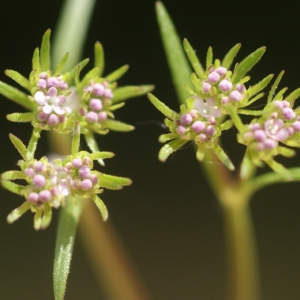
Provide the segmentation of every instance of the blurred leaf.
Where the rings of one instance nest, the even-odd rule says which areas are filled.
[[[235,169],[234,165],[233,164],[230,159],[224,151],[219,145],[215,145],[215,148],[214,146],[213,150],[216,155],[220,160],[220,161],[224,163],[224,164],[230,171],[234,171]]]
[[[108,218],[108,211],[106,206],[102,200],[96,195],[95,194],[92,198],[92,199],[98,208],[101,214],[103,221],[106,221]]]
[[[38,75],[40,72],[40,61],[39,52],[39,48],[35,48],[33,55],[32,62],[32,69],[37,71],[36,72]]]
[[[95,67],[98,67],[99,69],[100,75],[99,73],[100,78],[102,74],[104,69],[105,64],[104,55],[104,50],[102,44],[100,42],[96,42],[94,47],[95,63],[94,62]]]
[[[1,180],[1,183],[2,187],[13,193],[20,195],[23,195],[24,186],[20,185],[10,181],[5,180]]]
[[[185,144],[187,143],[187,141],[179,138],[176,139],[165,145],[161,148],[159,152],[158,157],[160,161],[165,162],[170,155],[174,152],[180,148]]]
[[[1,180],[12,180],[21,179],[25,179],[25,176],[23,171],[11,170],[13,171],[7,171],[1,174]]]
[[[131,179],[123,177],[121,177],[105,174],[102,173],[100,177],[99,176],[99,181],[100,187],[102,187],[113,190],[118,190],[123,188],[123,186],[127,186],[131,184],[132,183]]]
[[[36,106],[33,102],[29,100],[27,95],[24,93],[15,88],[0,81],[0,94],[4,95],[4,96],[22,106],[29,110],[34,110]]]
[[[156,13],[158,21],[160,32],[164,47],[168,62],[172,77],[172,79],[178,98],[182,104],[189,95],[183,87],[183,84],[189,84],[189,80],[191,72],[191,68],[183,50],[182,42],[177,33],[174,25],[169,15],[162,2],[156,2]]]
[[[19,138],[12,134],[9,134],[9,137],[11,141],[16,148],[23,159],[24,160],[26,160],[27,153],[27,149],[25,145],[23,143]]]
[[[97,160],[102,159],[111,158],[115,156],[115,154],[111,152],[102,151],[100,152],[95,152],[91,154],[91,159],[93,160]]]
[[[52,30],[48,29],[43,36],[42,41],[40,54],[40,58],[41,72],[46,71],[50,69],[50,37],[51,31]]]
[[[126,132],[134,130],[134,126],[118,121],[110,119],[108,119],[105,121],[105,125],[111,130],[117,131]]]
[[[129,65],[125,65],[123,66],[106,76],[105,77],[106,80],[110,82],[113,82],[117,80],[121,77],[128,71]]]
[[[54,73],[54,74],[58,74],[62,73],[63,70],[69,57],[69,53],[67,52],[63,57],[59,63]]]
[[[12,223],[21,217],[26,211],[30,209],[31,204],[27,201],[26,201],[19,207],[13,210],[7,217],[7,222],[11,224]]]
[[[26,113],[13,113],[9,114],[6,116],[9,121],[16,122],[31,122],[34,118],[35,112],[28,112]]]
[[[9,77],[15,81],[20,85],[26,89],[30,91],[31,91],[32,86],[29,80],[16,71],[7,69],[6,71],[5,69],[5,74]]]
[[[267,103],[270,103],[272,100],[275,94],[276,88],[277,90],[278,85],[281,80],[283,75],[284,75],[284,71],[281,71],[273,84],[270,91],[267,99]]]
[[[26,159],[27,160],[31,160],[34,156],[37,145],[38,140],[40,137],[41,128],[34,127],[33,130],[29,143],[27,148]]]
[[[274,74],[271,74],[269,75],[255,85],[248,88],[247,92],[249,97],[249,98],[253,96],[264,89],[267,86],[274,76]]]
[[[292,108],[294,104],[294,103],[297,98],[299,98],[300,94],[300,88],[297,89],[292,92],[286,97],[285,96],[285,100],[289,102],[291,105]]]
[[[98,145],[96,141],[93,133],[92,132],[88,132],[90,133],[84,134],[84,136],[85,140],[90,150],[94,153],[98,153],[100,151],[98,147]],[[103,159],[98,159],[99,164],[103,166],[105,165]]]
[[[203,75],[204,71],[202,66],[194,50],[186,38],[183,41],[183,46],[186,53],[194,70],[198,77],[200,77]]]
[[[213,52],[212,47],[209,47],[207,52],[206,61],[206,69],[210,67],[212,65],[213,59]]]
[[[127,86],[118,88],[113,91],[113,97],[112,99],[113,103],[119,102],[125,100],[129,98],[135,97],[146,94],[146,93],[151,92],[154,88],[154,86],[152,85],[143,85],[141,86]]]

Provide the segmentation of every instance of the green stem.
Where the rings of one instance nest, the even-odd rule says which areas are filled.
[[[238,192],[238,188],[234,188],[230,188],[224,192],[221,202],[223,208],[225,232],[227,247],[228,279],[228,300],[260,300],[258,261],[257,255],[256,242],[247,193]]]

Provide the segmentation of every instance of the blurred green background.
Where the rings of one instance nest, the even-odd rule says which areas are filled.
[[[117,192],[105,192],[102,197],[110,211],[110,220],[119,235],[149,292],[155,300],[194,300],[198,299],[217,300],[225,298],[226,280],[225,246],[224,242],[221,211],[206,183],[191,147],[179,151],[163,164],[157,161],[157,154],[161,146],[156,139],[164,131],[159,125],[163,118],[144,96],[129,101],[124,108],[116,112],[116,118],[136,126],[136,131],[128,133],[114,133],[97,137],[101,149],[114,152],[116,157],[106,162],[105,172],[132,178],[134,185]],[[176,25],[179,35],[188,38],[203,63],[208,46],[213,46],[215,57],[222,57],[235,43],[242,42],[242,48],[238,56],[238,61],[260,46],[267,45],[267,51],[261,62],[251,71],[251,85],[270,73],[278,74],[282,69],[287,70],[280,87],[289,86],[290,91],[300,86],[300,61],[299,52],[300,20],[298,15],[300,4],[292,1],[252,1],[246,2],[185,0],[179,1],[165,0],[165,4]],[[93,44],[98,40],[103,44],[106,56],[105,75],[124,64],[130,64],[129,72],[119,81],[119,85],[136,84],[156,84],[154,94],[172,108],[177,110],[178,106],[161,43],[154,10],[154,1],[124,1],[102,0],[95,7],[83,57],[93,57]],[[268,187],[256,194],[251,205],[255,224],[261,268],[262,300],[300,299],[300,200],[299,195],[300,183]],[[57,211],[50,227],[42,232],[35,232],[32,227],[33,215],[28,213],[13,225],[6,225],[6,215],[21,203],[21,198],[1,189],[0,230],[0,299],[17,300],[53,299],[52,284],[52,268],[57,218]],[[34,48],[40,45],[42,35],[48,27],[54,30],[62,1],[21,1],[14,0],[1,3],[0,16],[0,69],[16,69],[25,76],[31,71],[31,59]],[[107,299],[98,286],[85,255],[79,238],[76,242],[66,295],[66,299]],[[27,143],[31,133],[31,125],[10,123],[4,118],[9,112],[23,111],[18,106],[1,96],[0,122],[1,126],[0,172],[15,168],[19,155],[7,138],[11,131]],[[245,147],[235,144],[235,130],[224,134],[223,142],[227,152],[236,164],[240,162]],[[45,133],[37,148],[37,157],[47,154],[47,143]],[[299,155],[290,161],[279,160],[289,166],[300,165]],[[15,84],[1,72],[0,80]]]

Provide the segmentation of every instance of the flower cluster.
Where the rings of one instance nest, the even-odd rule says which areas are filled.
[[[9,190],[20,195],[25,197],[26,201],[18,208],[14,209],[7,217],[8,222],[11,223],[15,221],[29,209],[35,213],[34,224],[34,228],[37,230],[46,228],[50,223],[52,215],[52,208],[58,208],[66,203],[67,197],[71,197],[72,201],[77,201],[77,196],[85,198],[91,198],[99,208],[104,220],[108,218],[108,212],[103,202],[97,195],[103,192],[103,188],[116,189],[120,189],[124,186],[131,184],[131,180],[127,178],[107,175],[93,169],[93,160],[101,158],[108,158],[113,156],[113,153],[107,152],[100,152],[91,154],[85,151],[81,151],[76,154],[67,156],[64,160],[56,159],[50,163],[46,157],[40,159],[20,160],[18,164],[22,171],[10,171],[4,172],[1,176],[2,185]],[[23,186],[12,182],[16,179],[21,179],[26,181],[27,185]]]

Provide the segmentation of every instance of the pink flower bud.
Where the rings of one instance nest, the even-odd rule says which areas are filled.
[[[94,98],[90,100],[89,104],[90,108],[94,111],[98,111],[102,109],[102,101],[99,99]]]
[[[39,200],[43,202],[47,202],[51,200],[52,196],[50,191],[48,190],[42,190],[39,194]]]
[[[176,132],[180,135],[181,135],[185,134],[186,130],[186,128],[184,126],[180,125],[176,128]]]
[[[34,170],[37,172],[41,172],[43,171],[45,166],[44,165],[41,161],[36,162],[33,166]]]
[[[82,168],[81,166],[78,172],[78,175],[83,179],[89,178],[90,174],[91,174],[91,170],[86,166],[82,166]]]
[[[196,131],[194,132],[199,133],[203,131],[205,127],[205,124],[201,121],[195,121],[192,125],[191,127],[193,131]]]
[[[37,82],[37,87],[41,90],[47,88],[47,83],[45,79],[39,79]]]
[[[216,131],[214,126],[212,125],[208,125],[210,126],[207,126],[205,130],[208,136],[213,136],[215,134],[215,130]]]
[[[97,96],[103,96],[104,90],[105,92],[105,87],[101,84],[99,83],[97,83],[93,85],[93,93]]]
[[[105,121],[107,118],[107,113],[103,111],[98,113],[98,117],[99,121]]]
[[[236,86],[236,90],[242,94],[246,91],[246,89],[244,85],[245,84],[237,84]]]
[[[221,81],[218,86],[221,91],[224,92],[228,92],[230,91],[232,87],[232,83],[228,80],[225,79]]]
[[[39,199],[39,195],[37,193],[33,192],[31,192],[28,196],[27,200],[32,203],[37,203],[38,199]]]
[[[39,174],[37,175],[35,175],[33,179],[33,185],[36,186],[34,187],[38,189],[42,187],[46,184],[46,180],[44,176]]]
[[[277,141],[270,138],[267,138],[264,142],[265,147],[268,149],[273,149],[277,147],[278,146],[278,142]]]
[[[185,113],[181,116],[180,121],[181,125],[189,125],[191,124],[193,120],[192,116],[188,113]]]
[[[285,119],[287,120],[291,120],[295,118],[296,116],[296,115],[292,108],[286,107],[285,106],[282,110],[282,114]]]
[[[223,67],[219,67],[214,71],[216,72],[221,76],[225,75],[227,73],[227,69]]]
[[[82,159],[80,158],[76,158],[72,160],[72,166],[75,168],[80,168],[82,165]]]
[[[87,121],[91,123],[94,123],[98,121],[98,114],[95,112],[91,111],[87,113],[86,116]]]
[[[236,91],[232,91],[229,96],[230,100],[234,101],[235,102],[239,102],[242,98],[242,97],[241,93],[235,90]]]
[[[208,83],[204,83],[202,87],[202,91],[204,94],[208,94],[212,86]]]
[[[220,78],[220,75],[216,72],[215,71],[211,72],[208,76],[208,79],[209,83],[214,84],[218,82]]]
[[[48,123],[50,126],[54,126],[58,124],[59,123],[59,119],[57,115],[55,114],[51,114],[48,119]]]
[[[47,79],[47,83],[48,87],[57,87],[59,84],[59,82],[57,78],[55,77],[51,77]]]
[[[84,179],[81,183],[81,188],[86,191],[91,189],[93,185],[91,180],[89,179]]]
[[[253,134],[253,135],[256,140],[256,141],[261,142],[265,140],[266,138],[266,134],[264,130],[260,129],[256,130],[255,130]]]

